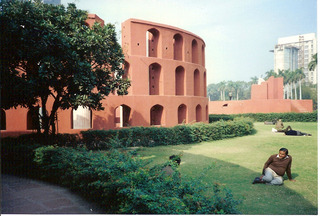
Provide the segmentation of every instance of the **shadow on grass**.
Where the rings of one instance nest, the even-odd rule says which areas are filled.
[[[286,183],[290,183],[285,179],[283,186],[272,186],[261,184],[251,184],[254,178],[261,175],[261,173],[255,172],[239,165],[200,155],[185,153],[182,159],[183,163],[180,168],[182,176],[182,178],[193,176],[194,177],[199,176],[204,169],[213,164],[214,164],[213,168],[208,171],[203,179],[205,181],[209,184],[212,183],[219,183],[231,190],[235,198],[243,200],[242,204],[239,205],[239,210],[244,214],[254,214],[283,215],[287,214],[294,215],[301,214],[306,215],[317,215],[318,211],[317,207],[312,204],[298,193],[286,187]],[[294,179],[299,174],[293,173]]]
[[[254,128],[250,134],[248,135],[255,135],[259,132]]]

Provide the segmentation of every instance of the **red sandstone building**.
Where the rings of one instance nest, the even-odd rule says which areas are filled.
[[[283,99],[283,77],[275,78],[272,75],[267,81],[263,82],[259,85],[257,84],[252,85],[251,92],[251,100],[225,101],[209,101],[209,114],[229,114],[252,113],[270,113],[293,112],[313,112],[313,105],[312,100],[295,100]]]
[[[166,25],[134,19],[130,19],[122,23],[122,46],[125,57],[125,66],[126,72],[124,76],[132,80],[128,95],[124,96],[111,95],[102,102],[106,110],[100,111],[93,111],[80,107],[76,110],[58,110],[57,131],[61,133],[78,133],[82,130],[93,129],[112,129],[133,126],[162,126],[169,127],[184,123],[201,122],[208,122],[208,100],[206,93],[205,44],[201,38],[194,34],[181,29]],[[28,110],[24,108],[1,110],[1,135],[6,136],[34,132],[32,116]],[[104,23],[99,17],[91,14],[87,21],[90,26],[96,21]]]

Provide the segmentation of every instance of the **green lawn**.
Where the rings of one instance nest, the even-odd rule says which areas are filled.
[[[165,162],[170,155],[174,154],[183,153],[182,162],[180,169],[182,178],[196,177],[206,168],[214,163],[214,167],[208,171],[204,180],[209,184],[219,183],[230,189],[235,197],[235,198],[244,200],[238,208],[244,214],[317,214],[318,194],[317,167],[318,163],[317,152],[317,123],[303,123],[295,122],[293,123],[284,123],[286,127],[290,124],[292,128],[301,131],[311,133],[312,137],[304,137],[286,136],[281,133],[272,133],[271,129],[274,125],[265,125],[262,123],[255,123],[256,134],[244,137],[187,145],[154,147],[150,148],[141,148],[138,152],[141,156],[147,160],[152,160],[151,164],[161,163]],[[256,184],[251,184],[254,178],[261,175],[263,165],[271,154],[276,154],[281,147],[285,147],[289,149],[289,154],[293,157],[292,174],[297,182],[289,182],[285,174],[284,186],[272,186]]]

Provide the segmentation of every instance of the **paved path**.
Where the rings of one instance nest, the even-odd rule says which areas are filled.
[[[98,214],[103,212],[97,208],[95,204],[89,203],[69,190],[61,187],[43,182],[22,178],[10,175],[1,175],[1,184],[2,188],[1,201],[1,214],[18,214],[22,213],[27,214]]]

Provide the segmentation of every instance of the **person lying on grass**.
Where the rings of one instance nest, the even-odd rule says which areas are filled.
[[[288,153],[288,149],[284,148],[281,148],[278,154],[271,155],[264,165],[262,174],[260,177],[256,177],[252,183],[254,184],[259,183],[263,183],[271,185],[282,185],[283,183],[283,177],[286,171],[288,177],[290,181],[294,181],[296,180],[292,179],[291,172],[291,168],[292,158]]]
[[[294,130],[290,127],[292,126],[288,126],[287,128],[279,130],[272,128],[272,131],[275,132],[284,132],[285,135],[294,136],[312,136],[311,134],[305,133],[300,131]]]
[[[305,133],[300,131],[294,130],[289,126],[288,126],[286,131],[284,131],[285,136],[286,135],[295,136],[312,136],[311,134]]]

